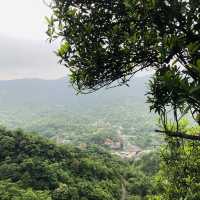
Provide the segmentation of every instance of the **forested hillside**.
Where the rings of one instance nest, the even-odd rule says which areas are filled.
[[[21,131],[9,131],[5,129],[0,129],[0,200],[46,200],[104,200],[143,199],[157,193],[155,189],[154,176],[158,170],[158,157],[153,154],[144,157],[144,161],[138,161],[133,163],[123,162],[107,153],[103,149],[90,148],[86,150],[81,150],[72,146],[60,145],[58,146],[51,142],[43,138],[36,135],[26,134]]]

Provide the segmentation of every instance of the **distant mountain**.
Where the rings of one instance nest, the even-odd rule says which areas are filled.
[[[102,89],[94,93],[85,95],[76,95],[76,91],[70,85],[68,79],[64,78],[56,80],[26,79],[20,80],[0,81],[0,124],[11,129],[21,128],[27,131],[35,131],[50,138],[60,135],[63,140],[78,145],[82,143],[94,143],[94,141],[99,140],[98,136],[103,137],[112,137],[118,133],[125,135],[128,142],[134,145],[138,145],[144,149],[158,144],[160,140],[156,138],[153,130],[155,129],[153,124],[155,120],[153,115],[149,113],[149,109],[145,103],[145,99],[146,87],[149,77],[144,77],[137,77],[130,82],[130,87],[125,86],[108,89]]]
[[[137,101],[144,101],[144,95],[146,90],[146,86],[149,78],[150,77],[147,76],[143,77],[137,77],[130,82],[130,87],[124,86],[114,88],[110,89],[103,89],[94,93],[85,95],[76,95],[76,91],[70,85],[68,79],[64,78],[56,80],[28,79],[1,81],[0,82],[0,106],[7,106],[34,105],[40,104],[55,105],[73,105],[92,106],[97,105],[103,103],[112,103],[118,101],[126,101],[127,99],[131,99]]]

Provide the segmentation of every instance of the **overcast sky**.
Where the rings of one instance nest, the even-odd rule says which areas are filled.
[[[50,16],[50,9],[44,4],[42,0],[0,0],[0,67],[0,79],[30,78],[39,78],[52,79],[61,77],[66,76],[66,70],[64,67],[57,64],[58,59],[53,52],[54,48],[46,41],[47,37],[45,33],[46,29],[46,24],[43,16]]]
[[[47,41],[46,31],[47,27],[44,17],[50,15],[51,11],[44,3],[43,0],[0,0],[0,69],[0,80],[16,79],[23,78],[33,78],[52,79],[56,79],[62,77],[67,76],[67,70],[63,66],[58,64],[58,59],[53,51],[56,50],[56,47],[52,47]],[[45,0],[47,3],[52,0]],[[146,73],[141,73],[142,75]]]

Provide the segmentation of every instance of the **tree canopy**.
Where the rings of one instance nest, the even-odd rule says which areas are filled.
[[[113,0],[111,1],[99,0],[84,1],[80,0],[53,0],[51,5],[53,13],[51,17],[47,18],[48,24],[48,33],[50,41],[61,37],[61,44],[57,52],[61,62],[70,70],[71,83],[79,92],[84,93],[95,91],[103,87],[109,87],[115,84],[120,85],[127,84],[131,77],[141,70],[150,70],[154,72],[153,77],[149,85],[148,100],[150,104],[150,108],[160,115],[162,129],[167,135],[194,140],[200,140],[200,136],[196,133],[192,135],[181,131],[179,125],[180,120],[187,114],[190,113],[198,127],[200,124],[200,0]],[[172,121],[173,125],[168,126]],[[172,112],[173,119],[170,118]]]
[[[93,146],[83,149],[77,148],[70,145],[57,145],[51,141],[39,136],[36,134],[25,133],[20,130],[10,131],[4,128],[0,127],[0,199],[3,200],[86,200],[121,200],[123,194],[122,190],[126,190],[126,196],[132,197],[136,196],[147,199],[147,196],[156,194],[161,191],[153,188],[154,184],[154,180],[150,180],[157,174],[159,161],[156,155],[154,157],[154,152],[145,157],[145,162],[142,160],[134,165],[108,153],[108,152],[101,148]]]

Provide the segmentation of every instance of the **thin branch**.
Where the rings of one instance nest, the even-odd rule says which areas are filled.
[[[168,136],[171,137],[179,138],[184,139],[195,141],[200,141],[200,135],[190,135],[183,132],[177,132],[169,131],[155,130],[155,132],[164,133]]]

